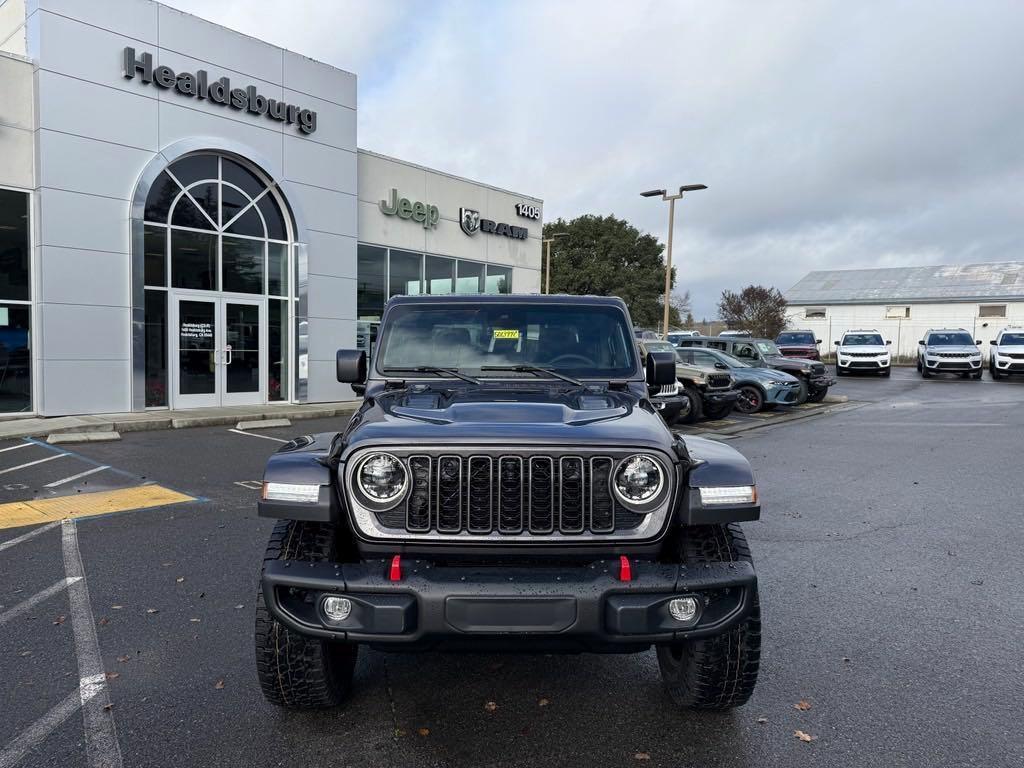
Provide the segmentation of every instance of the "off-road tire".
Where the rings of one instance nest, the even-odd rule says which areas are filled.
[[[826,396],[828,392],[828,387],[814,391],[813,393],[808,394],[807,402],[817,403],[823,401]]]
[[[689,399],[690,403],[690,410],[688,414],[679,418],[678,423],[690,425],[694,424],[702,418],[703,414],[703,402],[699,391],[696,387],[689,383],[681,382],[681,393]]]
[[[336,643],[295,633],[273,618],[266,607],[261,590],[256,599],[255,647],[257,673],[264,697],[272,704],[292,709],[319,709],[340,706],[350,692],[358,648],[355,644]],[[277,523],[268,542],[264,562],[275,560],[325,561],[332,559],[334,554],[334,532],[330,526],[311,522],[282,520]]]
[[[677,705],[691,709],[706,710],[725,710],[743,705],[751,696],[756,684],[760,660],[761,628],[758,596],[755,588],[752,612],[742,623],[717,636],[658,647],[657,654],[663,683],[669,695]],[[715,562],[751,561],[750,550],[738,523],[698,526],[685,529],[680,552],[683,564],[694,565]]]
[[[734,403],[726,403],[713,406],[704,406],[704,416],[710,420],[715,420],[725,418],[734,408]]]

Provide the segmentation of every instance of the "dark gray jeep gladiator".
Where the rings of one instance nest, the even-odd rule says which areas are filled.
[[[338,351],[337,376],[364,397],[343,431],[296,438],[269,458],[258,513],[277,520],[264,560],[255,631],[257,670],[263,693],[273,704],[296,708],[339,706],[350,691],[359,645],[387,651],[644,652],[654,646],[667,692],[679,706],[724,710],[746,703],[756,684],[760,653],[760,618],[756,575],[739,522],[759,519],[760,509],[753,473],[746,459],[724,443],[673,435],[650,402],[649,389],[676,381],[675,355],[653,351],[642,368],[625,303],[614,297],[504,296],[396,296],[386,306],[371,367],[363,351]]]

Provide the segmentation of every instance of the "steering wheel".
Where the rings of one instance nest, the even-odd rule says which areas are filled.
[[[585,356],[579,354],[568,353],[559,356],[553,359],[548,361],[548,365],[553,367],[561,363],[567,363],[570,361],[576,361],[581,363],[583,367],[596,367],[596,363],[591,359]]]

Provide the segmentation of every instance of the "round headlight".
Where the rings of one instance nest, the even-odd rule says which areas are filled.
[[[383,504],[395,501],[404,493],[407,483],[407,473],[401,462],[395,457],[389,454],[377,453],[367,457],[361,462],[357,471],[356,481],[360,490],[370,501]]]
[[[624,503],[631,504],[643,504],[650,501],[656,497],[662,489],[664,481],[663,472],[659,463],[650,456],[639,454],[628,458],[620,464],[614,478],[614,486],[617,494]]]

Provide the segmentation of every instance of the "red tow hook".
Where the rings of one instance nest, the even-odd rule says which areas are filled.
[[[393,557],[390,564],[389,573],[388,577],[390,581],[395,582],[400,581],[402,577],[401,568],[401,556],[396,554]]]
[[[620,555],[620,560],[619,581],[626,582],[632,581],[632,568],[629,559],[624,555]]]

